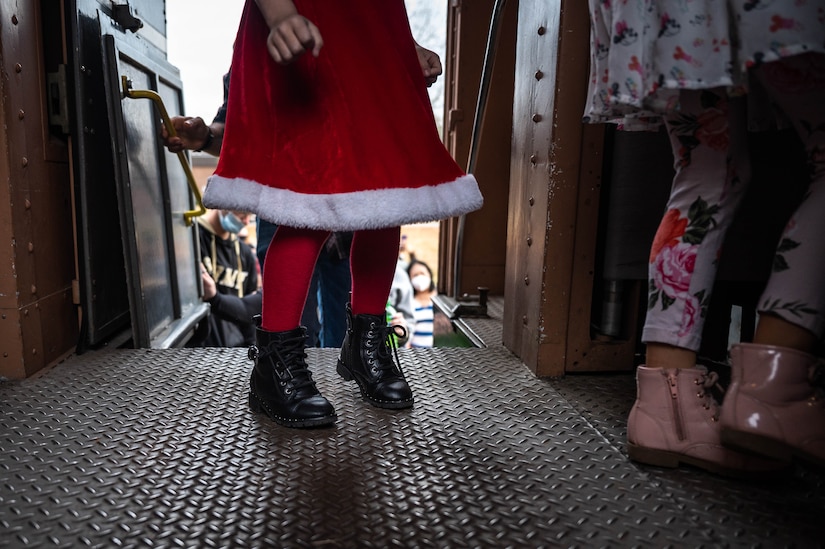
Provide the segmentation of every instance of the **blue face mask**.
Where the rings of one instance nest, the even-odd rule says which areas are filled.
[[[230,233],[237,234],[246,226],[237,216],[230,212],[226,213],[221,213],[220,218],[221,225],[224,230]]]

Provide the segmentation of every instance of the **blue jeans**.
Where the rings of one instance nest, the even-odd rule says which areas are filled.
[[[351,289],[351,275],[348,257],[341,259],[323,249],[320,255],[313,274],[313,283],[317,288],[318,314],[321,320],[320,339],[320,347],[341,347],[346,330],[346,305],[349,300],[349,293]],[[311,286],[310,293],[314,292]]]
[[[307,347],[341,347],[346,329],[346,305],[351,287],[351,277],[348,257],[341,259],[324,249],[319,256],[313,275],[302,315],[301,323],[307,328]],[[264,260],[269,244],[278,226],[258,218],[257,223],[257,247],[256,251],[260,264],[264,266]]]

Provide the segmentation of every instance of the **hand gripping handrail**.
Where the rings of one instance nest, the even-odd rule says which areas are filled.
[[[151,90],[131,90],[131,81],[125,76],[121,77],[122,82],[123,96],[134,99],[144,98],[149,99],[154,103],[161,115],[162,120],[169,135],[174,138],[177,135],[167,111],[159,94]],[[196,205],[196,209],[187,211],[183,213],[184,220],[187,226],[191,226],[194,218],[199,217],[207,212],[202,202],[202,197],[197,185],[189,163],[183,151],[178,151],[177,156],[185,173],[189,187],[195,198]]]

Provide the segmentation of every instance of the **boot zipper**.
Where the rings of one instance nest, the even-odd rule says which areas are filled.
[[[672,369],[667,371],[667,381],[670,392],[673,414],[677,437],[680,441],[685,439],[684,435],[683,426],[678,399],[677,386],[677,380],[678,370]]]

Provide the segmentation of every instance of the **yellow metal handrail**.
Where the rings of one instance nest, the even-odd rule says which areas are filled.
[[[130,81],[126,76],[122,76],[122,80],[123,96],[134,99],[143,98],[153,101],[161,115],[164,124],[169,135],[174,138],[177,135],[167,111],[159,94],[151,90],[132,90]],[[191,227],[193,218],[198,217],[207,212],[202,202],[202,197],[197,185],[189,163],[183,151],[178,151],[177,156],[184,171],[191,191],[195,198],[197,209],[188,211],[183,214],[186,225]]]

